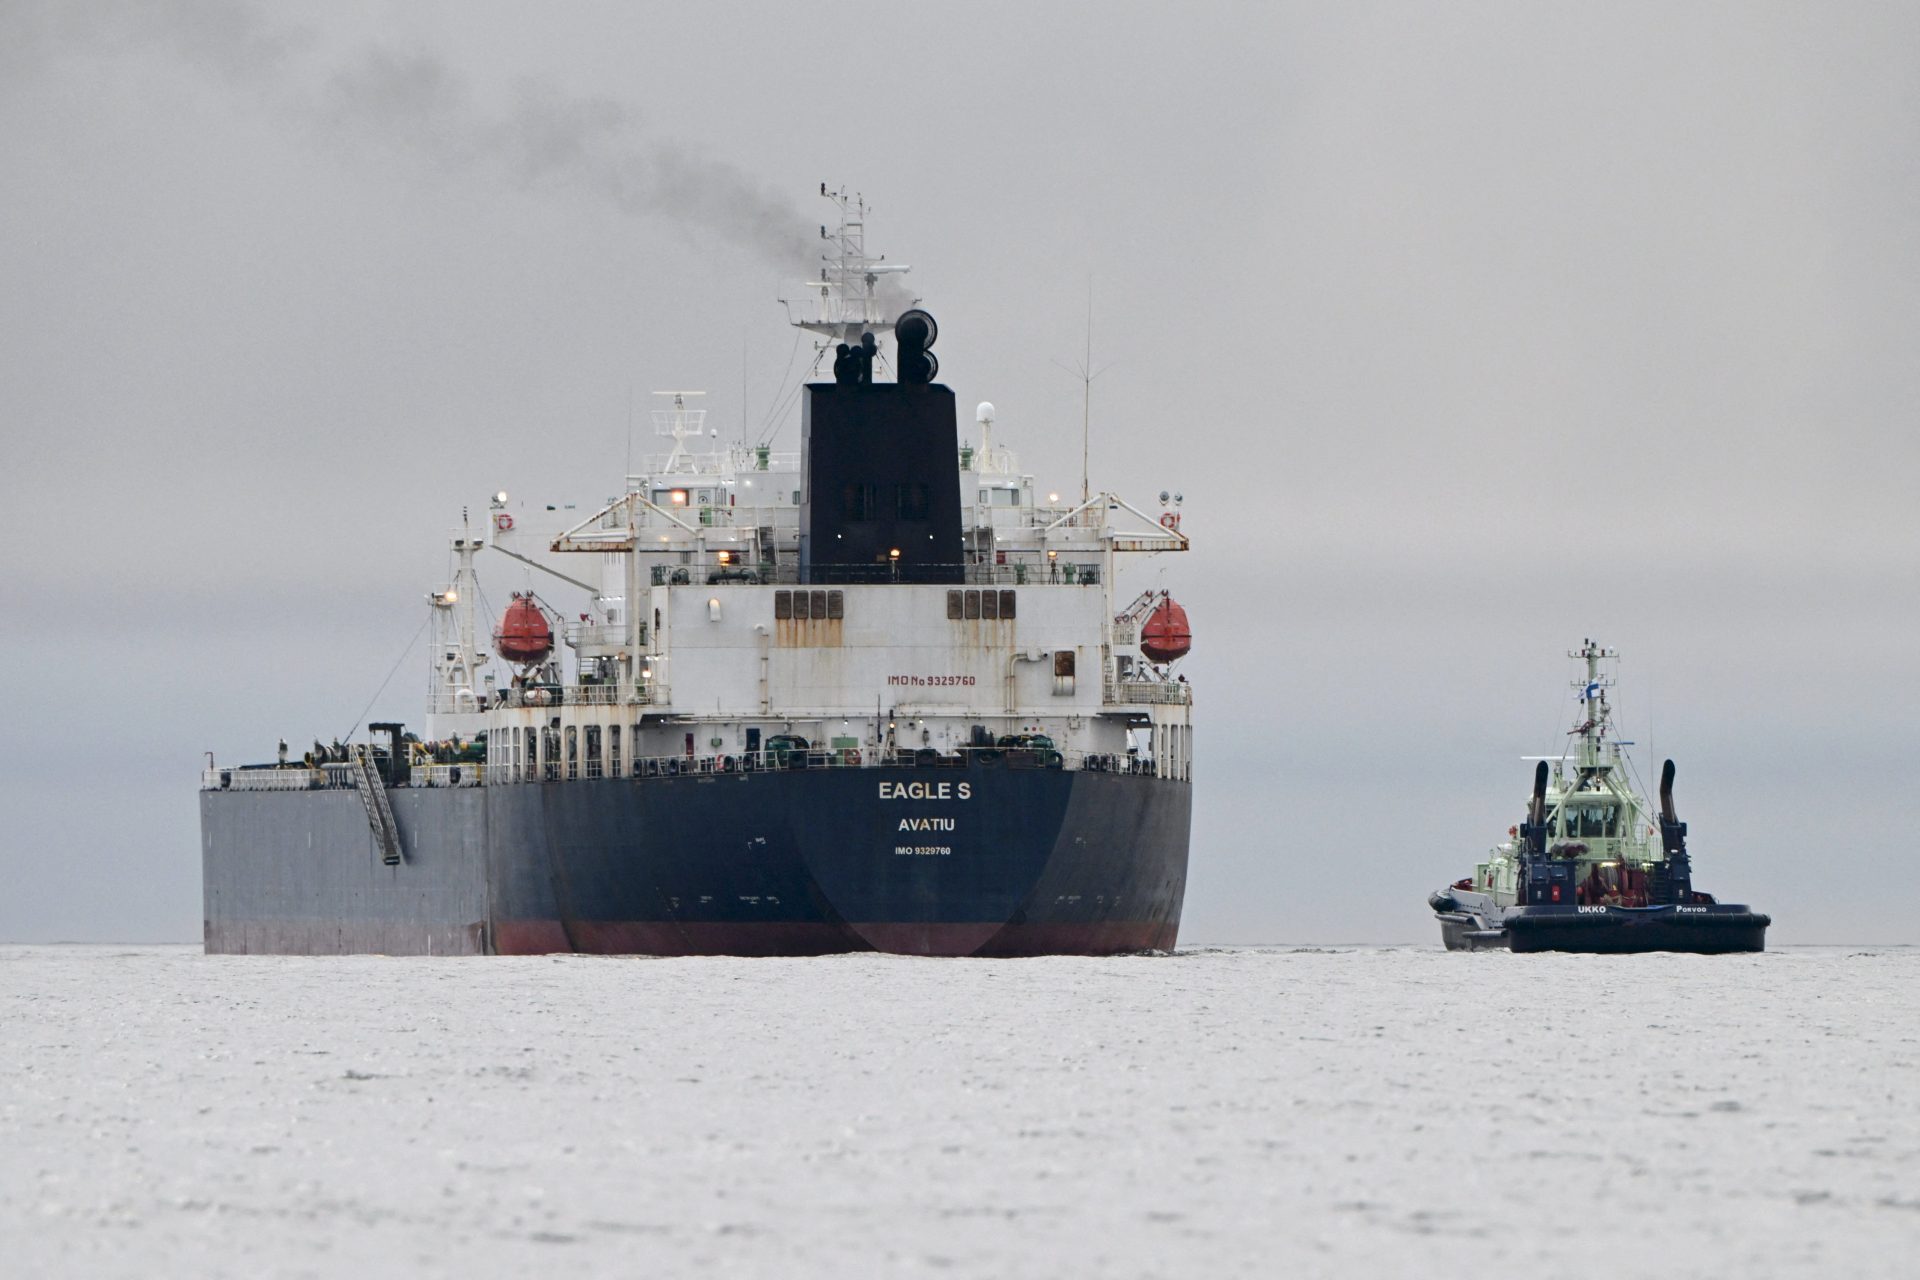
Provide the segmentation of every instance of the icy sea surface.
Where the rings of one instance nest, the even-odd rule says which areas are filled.
[[[1911,1276],[1920,1273],[1920,951],[1807,947],[1745,957],[1522,957],[1420,948],[1196,949],[1165,957],[984,962],[859,956],[806,960],[208,958],[186,948],[0,947],[0,1268],[13,1275],[1385,1276]]]

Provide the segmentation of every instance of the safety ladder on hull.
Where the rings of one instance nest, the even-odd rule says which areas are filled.
[[[384,785],[372,763],[366,747],[355,748],[351,756],[356,786],[367,812],[368,821],[381,850],[383,863],[390,866],[399,865],[403,860],[403,853],[396,822]]]

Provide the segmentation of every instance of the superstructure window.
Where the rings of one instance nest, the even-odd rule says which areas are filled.
[[[585,743],[586,777],[590,779],[599,779],[602,775],[603,758],[602,753],[602,735],[600,726],[591,725],[586,727],[584,733]]]
[[[825,620],[828,616],[828,604],[827,597],[828,593],[824,590],[816,590],[811,593],[811,609],[812,617],[817,620]]]
[[[621,726],[613,725],[608,728],[608,762],[607,777],[622,777],[621,735]]]
[[[861,522],[875,520],[879,517],[877,485],[862,483],[849,483],[843,487],[843,517],[850,522]]]
[[[844,618],[844,592],[839,590],[832,590],[827,593],[827,618],[837,620]]]
[[[924,483],[909,483],[896,486],[896,514],[898,519],[904,521],[924,521],[929,518],[930,506],[930,487]]]
[[[775,592],[774,605],[774,615],[777,620],[787,620],[793,616],[793,592],[786,590],[780,590]]]
[[[947,594],[947,617],[951,620],[970,620],[974,619],[1010,621],[1016,616],[1016,593],[1011,590],[950,590]]]

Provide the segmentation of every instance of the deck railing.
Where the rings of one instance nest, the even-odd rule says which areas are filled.
[[[668,777],[817,769],[908,768],[931,771],[988,768],[1084,770],[1128,774],[1153,774],[1152,759],[1135,754],[1062,751],[1055,748],[1012,747],[966,748],[950,752],[929,750],[874,753],[852,748],[765,748],[755,753],[650,756],[628,759],[545,759],[516,766],[495,764],[487,785],[506,785],[518,782]]]
[[[995,563],[974,563],[955,565],[812,565],[804,575],[797,564],[789,562],[759,565],[651,565],[652,585],[719,585],[729,583],[772,585],[885,585],[893,583],[933,585],[1067,585],[1096,586],[1100,583],[1101,564],[1061,559]]]
[[[1192,705],[1191,686],[1181,681],[1109,680],[1103,686],[1103,703],[1109,706],[1121,706],[1147,704],[1168,705]]]
[[[496,705],[507,708],[540,707],[566,705],[620,705],[624,703],[647,703],[651,701],[650,689],[644,683],[629,690],[615,684],[600,684],[511,688],[500,691]]]
[[[1080,752],[1028,747],[994,747],[942,752],[928,750],[873,754],[853,749],[768,749],[740,755],[654,756],[615,760],[542,761],[518,766],[476,763],[413,765],[406,786],[410,788],[460,788],[542,781],[661,778],[830,769],[910,769],[932,773],[990,769],[1050,769],[1152,776],[1156,771],[1152,758],[1137,754]],[[203,791],[279,791],[356,790],[350,765],[330,763],[307,767],[210,767],[202,771]]]
[[[356,790],[357,786],[352,765],[331,762],[313,765],[213,767],[202,769],[202,790],[271,791]],[[411,788],[479,787],[486,785],[487,766],[482,762],[468,761],[455,764],[414,764],[409,769],[405,786]],[[376,765],[385,770],[384,758],[379,758]]]

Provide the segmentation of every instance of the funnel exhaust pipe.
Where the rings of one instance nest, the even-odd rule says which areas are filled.
[[[1548,775],[1548,765],[1544,760],[1537,763],[1532,794],[1526,823],[1522,826],[1521,841],[1525,854],[1536,857],[1544,854],[1547,834],[1546,819],[1546,794]]]

